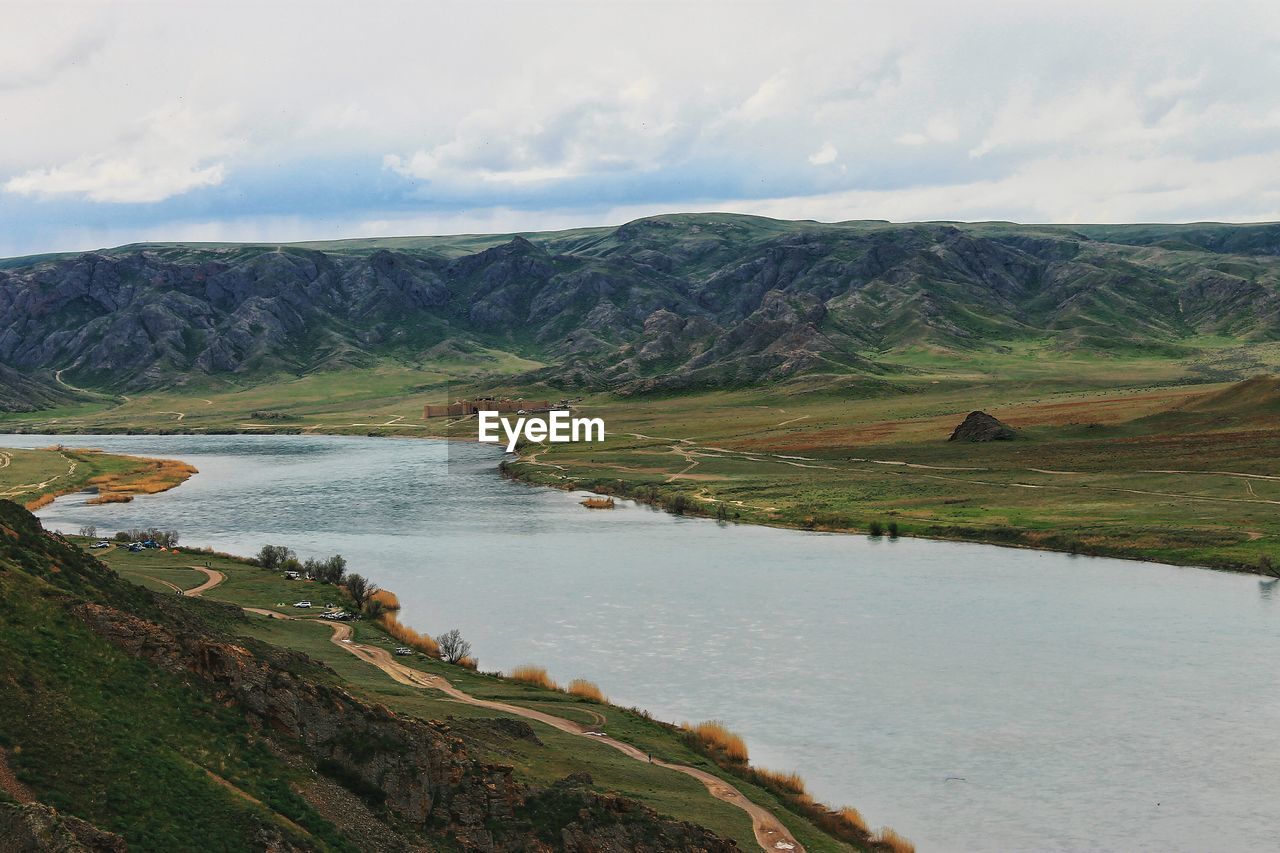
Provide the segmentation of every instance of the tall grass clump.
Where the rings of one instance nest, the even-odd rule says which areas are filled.
[[[915,853],[915,847],[912,842],[889,827],[882,827],[871,839],[872,843],[894,853]]]
[[[606,703],[607,699],[601,690],[594,682],[584,679],[578,679],[570,680],[566,691],[571,695],[597,702]]]
[[[744,739],[731,731],[722,723],[714,719],[693,725],[687,723],[682,726],[697,742],[714,755],[720,755],[730,762],[744,764],[749,761],[749,753]]]
[[[559,690],[558,686],[543,667],[532,665],[522,665],[514,668],[509,672],[507,677],[514,681],[551,690]]]
[[[764,768],[753,768],[753,772],[758,782],[768,788],[777,789],[795,796],[808,796],[806,784],[803,779],[798,773],[792,772],[785,773]]]
[[[839,822],[858,833],[862,835],[869,835],[870,831],[864,819],[859,811],[855,808],[849,806],[845,806],[836,811],[835,815]]]
[[[438,644],[428,634],[419,632],[399,622],[392,611],[383,611],[378,620],[387,633],[399,642],[430,657],[439,658],[440,652]]]
[[[868,527],[868,535],[877,538],[883,536],[884,532],[884,525],[878,520],[872,520]]]
[[[378,589],[367,598],[373,601],[378,601],[384,611],[397,611],[401,609],[401,605],[395,593],[389,590],[383,589]]]

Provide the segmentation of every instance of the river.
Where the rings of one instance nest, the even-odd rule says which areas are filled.
[[[537,662],[559,679],[592,678],[619,704],[640,706],[669,721],[720,719],[747,738],[755,764],[802,773],[819,800],[857,806],[872,825],[888,824],[914,840],[922,851],[1181,850],[1271,850],[1277,846],[1271,807],[1280,773],[1280,590],[1257,578],[1188,568],[975,545],[799,532],[676,517],[623,501],[615,511],[586,511],[576,495],[506,481],[495,474],[494,448],[433,441],[320,436],[0,436],[0,446],[39,447],[55,442],[188,460],[202,472],[175,490],[122,504],[87,506],[83,495],[65,496],[38,513],[50,528],[159,526],[181,530],[183,543],[248,554],[267,542],[288,544],[302,556],[346,555],[351,567],[400,595],[404,622],[434,633],[456,626],[474,645],[484,670]]]

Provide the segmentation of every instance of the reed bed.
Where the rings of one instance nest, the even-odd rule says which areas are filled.
[[[543,667],[532,665],[522,665],[514,668],[509,672],[507,677],[514,681],[551,690],[559,690],[560,688]]]
[[[460,659],[456,663],[456,665],[474,671],[478,670],[478,660],[473,656],[468,655]]]
[[[744,738],[729,730],[721,721],[712,720],[692,725],[686,723],[682,727],[712,752],[722,755],[729,762],[745,764],[750,758]]]
[[[195,467],[178,460],[162,460],[128,457],[132,461],[138,462],[140,467],[129,471],[104,474],[88,479],[87,484],[99,488],[99,494],[86,502],[91,504],[128,503],[135,495],[161,493],[180,484],[199,471]]]
[[[915,853],[915,847],[913,843],[889,827],[882,827],[871,839],[872,843],[894,853]]]
[[[53,502],[56,498],[55,493],[45,493],[25,503],[25,508],[30,511],[34,511]]]
[[[380,603],[383,609],[387,611],[397,611],[401,609],[401,605],[395,593],[389,590],[383,589],[377,589],[369,598]]]
[[[579,678],[570,681],[566,690],[568,694],[593,701],[603,703],[607,703],[608,700],[599,687],[594,682],[584,679]]]
[[[435,640],[426,633],[419,632],[408,626],[404,625],[397,620],[393,612],[388,611],[379,616],[379,621],[383,628],[395,639],[404,645],[429,656],[438,659],[440,655],[439,647]]]
[[[795,796],[808,796],[806,784],[803,779],[798,773],[773,771],[765,768],[753,768],[753,772],[759,782],[766,787],[778,789]]]
[[[860,812],[855,808],[849,806],[845,806],[836,811],[834,814],[838,821],[848,827],[863,835],[870,835],[870,830]]]

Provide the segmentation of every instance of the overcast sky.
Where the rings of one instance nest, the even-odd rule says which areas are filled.
[[[361,236],[523,230],[615,223],[658,212],[720,210],[810,219],[1006,219],[1027,222],[1280,220],[1280,3],[894,3],[620,2],[494,2],[200,3],[4,2],[0,6],[0,255],[89,248],[143,240],[288,240]]]

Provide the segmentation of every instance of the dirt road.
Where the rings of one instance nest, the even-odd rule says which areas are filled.
[[[224,582],[226,579],[225,573],[200,566],[190,566],[188,567],[206,575],[207,579],[204,583],[185,591],[186,596],[199,596]]]
[[[685,765],[670,763],[655,759],[636,747],[569,720],[536,710],[496,701],[480,699],[462,691],[443,678],[416,670],[399,662],[386,649],[353,642],[351,625],[335,621],[330,626],[333,630],[331,642],[360,659],[377,667],[398,683],[412,687],[437,690],[461,703],[535,720],[572,735],[586,737],[615,749],[637,761],[654,764],[689,776],[701,782],[714,797],[742,809],[751,817],[756,839],[762,849],[774,853],[781,851],[804,853],[805,849],[770,811],[753,802],[731,784],[709,772]],[[260,608],[243,608],[247,611],[272,618],[291,620],[295,617]]]

